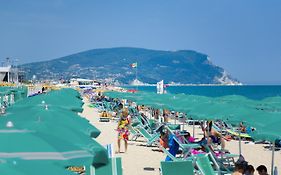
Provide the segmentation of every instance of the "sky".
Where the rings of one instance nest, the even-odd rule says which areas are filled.
[[[98,48],[125,47],[137,47],[161,50],[194,50],[207,54],[215,65],[222,67],[234,77],[246,84],[281,84],[281,0],[275,0],[23,0],[0,0],[0,62],[8,57],[23,63],[52,59],[87,50]]]

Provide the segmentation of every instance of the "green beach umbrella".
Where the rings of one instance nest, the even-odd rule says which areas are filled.
[[[75,173],[68,170],[62,166],[60,166],[55,164],[51,161],[38,161],[30,160],[14,159],[10,159],[12,160],[2,161],[0,164],[1,175],[39,175],[37,174],[44,175],[75,175]]]
[[[89,145],[89,148],[82,148],[70,142],[69,139],[63,139],[58,136],[56,136],[31,130],[9,129],[0,129],[0,138],[3,142],[0,146],[0,159],[17,158],[29,160],[51,160],[59,162],[66,165],[81,165],[102,164],[106,164],[108,160],[107,159],[107,154],[105,149],[101,149],[101,146],[96,144]]]
[[[74,113],[64,109],[57,107],[51,107],[47,110],[42,107],[38,107],[28,108],[25,107],[21,108],[17,108],[17,110],[9,111],[5,118],[0,118],[0,122],[2,121],[6,122],[9,121],[13,121],[17,126],[17,123],[27,122],[34,121],[32,122],[44,121],[49,122],[56,125],[63,126],[67,126],[79,131],[83,132],[83,133],[95,138],[99,136],[100,132],[97,128],[90,124],[88,120]],[[25,112],[20,112],[23,111]]]

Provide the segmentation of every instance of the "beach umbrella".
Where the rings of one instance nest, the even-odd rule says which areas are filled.
[[[94,150],[88,149],[84,149],[72,143],[68,140],[59,138],[60,137],[44,133],[37,132],[32,130],[24,130],[13,128],[7,129],[0,129],[0,138],[2,142],[0,146],[0,159],[17,158],[29,160],[51,160],[60,162],[61,164],[70,165],[100,164],[107,164],[107,158],[105,149]]]
[[[264,140],[272,141],[272,142],[279,138],[281,138],[281,129],[280,125],[281,121],[281,113],[259,112],[261,113],[253,118],[256,120],[253,123],[253,124],[256,129],[256,131],[252,134],[254,138]]]
[[[267,140],[271,142],[272,150],[271,170],[271,174],[273,174],[274,170],[274,163],[275,145],[275,140],[277,139],[281,139],[281,129],[279,125],[281,121],[277,122],[277,121],[262,127],[260,126],[252,133],[251,134],[252,137],[256,139],[265,140]]]
[[[35,131],[39,133],[47,134],[52,135],[58,137],[63,140],[67,141],[84,149],[93,148],[91,147],[95,146],[96,150],[100,149],[104,150],[102,146],[97,143],[94,139],[90,138],[90,136],[76,129],[74,129],[70,126],[64,125],[55,125],[52,123],[44,121],[35,121],[31,122],[27,122],[23,123],[19,126],[18,127],[22,129]]]
[[[276,96],[274,97],[269,97],[262,100],[261,101],[260,103],[265,104],[271,107],[276,108],[280,113],[281,111],[280,112],[281,106],[281,96]]]
[[[66,169],[65,167],[57,165],[54,162],[50,161],[41,161],[35,160],[37,161],[32,160],[12,159],[8,159],[10,160],[2,161],[0,164],[1,175],[39,175],[37,174],[44,175],[73,175],[77,174]]]
[[[48,93],[42,94],[36,96],[30,97],[23,101],[18,102],[17,105],[24,106],[38,106],[42,105],[42,102],[47,105],[59,106],[64,108],[69,109],[80,107],[84,104],[81,100],[81,99],[74,95],[75,93],[76,92],[71,93],[67,93],[67,90],[59,90],[57,91],[52,91]]]
[[[31,107],[23,106],[17,107],[16,105],[12,107],[8,111],[5,118],[0,118],[0,122],[2,120],[6,121],[6,122],[10,120],[14,122],[16,124],[21,122],[32,121],[47,121],[55,125],[68,126],[74,129],[79,130],[86,134],[90,135],[92,137],[96,138],[100,133],[100,132],[97,128],[90,124],[88,120],[68,110],[66,110],[62,108],[53,106],[47,108],[49,109],[47,111],[43,106],[39,106]]]

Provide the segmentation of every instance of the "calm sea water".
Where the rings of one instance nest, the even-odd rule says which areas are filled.
[[[182,93],[195,95],[199,95],[211,97],[216,97],[228,95],[241,95],[247,97],[251,99],[258,99],[256,100],[262,99],[268,97],[281,96],[281,85],[254,85],[250,86],[246,85],[248,86],[170,86],[166,88],[167,92],[176,94],[178,93]],[[156,92],[156,86],[138,86],[138,90],[145,91]],[[126,86],[126,88],[132,88],[136,89],[136,86]]]

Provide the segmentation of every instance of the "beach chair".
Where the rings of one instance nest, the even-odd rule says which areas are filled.
[[[131,140],[136,141],[138,137],[142,136],[140,135],[142,134],[139,134],[137,130],[132,126],[129,126],[128,129],[130,133],[131,137],[130,141]]]
[[[204,145],[204,147],[209,156],[211,160],[214,164],[218,165],[219,169],[229,173],[231,173],[234,168],[235,164],[235,162],[234,158],[240,157],[239,156],[239,155],[227,153],[223,153],[221,156],[217,157],[213,151],[206,145]]]
[[[167,124],[167,127],[171,130],[173,131],[180,130],[181,126],[180,128],[180,124]]]
[[[237,130],[233,129],[226,129],[226,132],[232,136],[233,138],[238,139],[239,139],[239,132]],[[250,135],[246,133],[240,133],[240,136],[242,140],[246,139],[247,140],[251,140],[252,139]]]
[[[199,174],[206,175],[216,175],[215,171],[213,169],[213,167],[212,167],[208,157],[208,154],[206,154],[204,155],[198,156],[196,159],[196,164],[198,168],[201,173]]]
[[[165,155],[166,154],[169,158],[170,157],[172,161],[177,161],[184,160],[182,158],[178,158],[174,156],[165,148],[163,146],[159,144],[160,151],[161,149]]]
[[[210,154],[201,154],[203,155],[198,155],[196,158],[195,163],[196,161],[196,166],[197,166],[200,172],[200,174],[205,175],[218,175],[222,174],[226,175],[230,175],[232,173],[225,171],[221,171],[219,170],[219,166],[218,164],[214,164],[217,170],[216,172],[212,166],[212,163],[209,158]]]
[[[109,162],[105,165],[98,166],[92,167],[91,166],[90,175],[122,175],[123,173],[122,169],[122,165],[121,158],[119,157],[115,157],[113,158],[109,158]]]
[[[194,168],[192,162],[193,161],[168,161],[170,162],[161,161],[161,169],[162,175],[194,175]]]
[[[173,139],[178,143],[181,150],[182,150],[182,154],[183,158],[187,158],[190,154],[191,156],[190,151],[193,149],[201,148],[201,145],[200,145],[196,143],[188,143],[183,137],[183,140],[185,140],[185,143],[181,142],[172,129],[176,129],[179,127],[175,125],[169,125],[173,127],[170,128],[168,124],[168,127],[166,127],[170,133],[174,135]]]
[[[161,134],[157,132],[153,134],[150,134],[144,127],[140,126],[136,127],[136,129],[138,132],[140,134],[146,139],[148,147],[149,146],[151,146],[158,138],[159,140],[160,135]]]
[[[182,157],[185,158],[186,158],[191,155],[190,151],[193,149],[201,148],[201,145],[200,145],[196,143],[184,143],[180,142],[178,138],[176,137],[174,137],[174,140],[178,143],[180,148],[181,148],[182,152]]]
[[[188,161],[186,160],[191,161],[193,160],[193,157],[184,158],[182,157],[176,157],[171,154],[168,150],[161,145],[159,144],[160,151],[161,149],[165,155],[166,154],[169,158],[170,157],[172,161]]]

